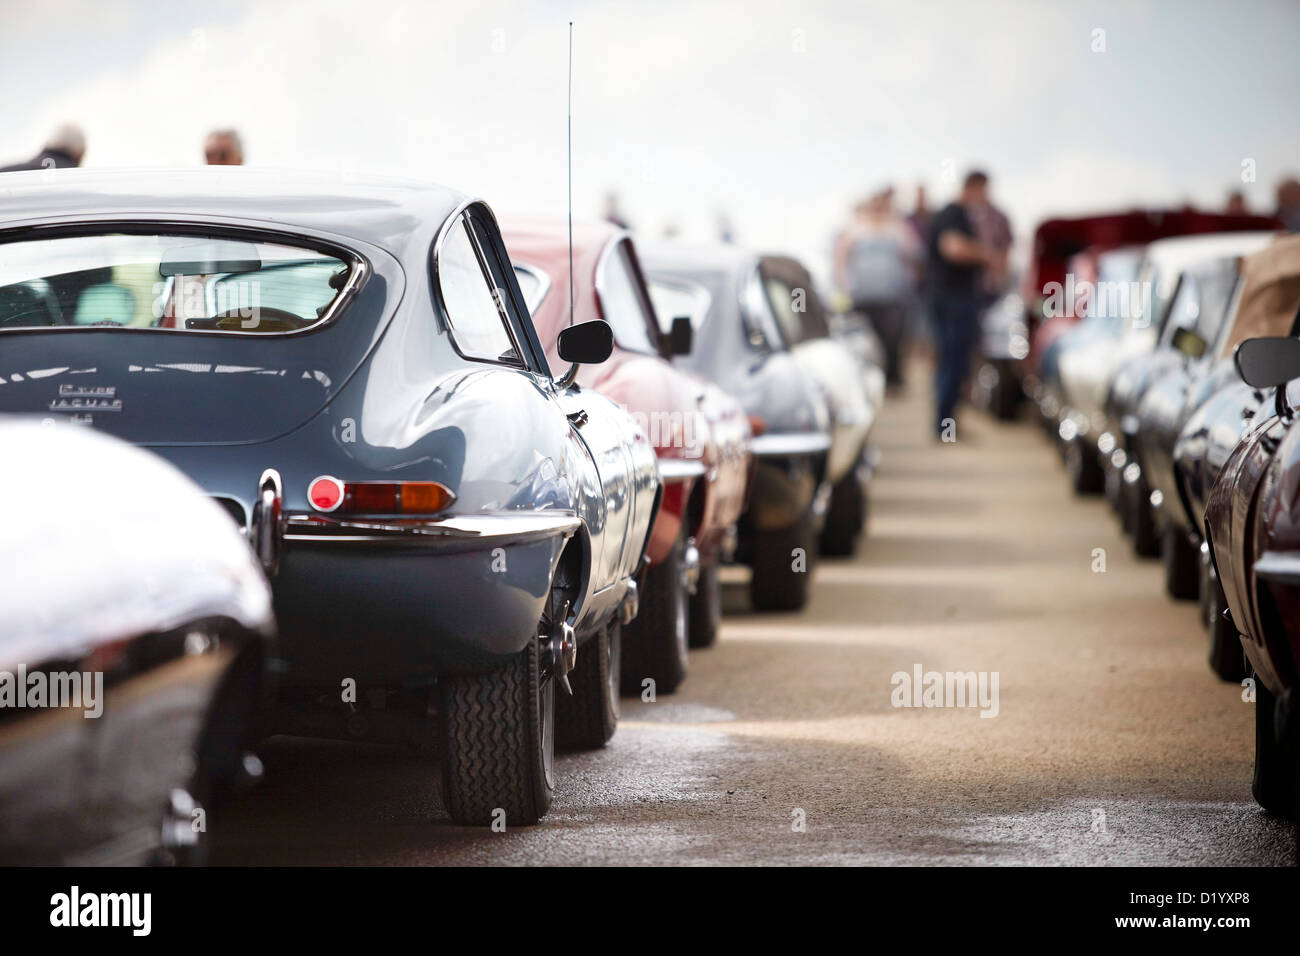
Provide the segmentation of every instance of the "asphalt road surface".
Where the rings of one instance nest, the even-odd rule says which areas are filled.
[[[1250,796],[1254,705],[1210,673],[1195,607],[1164,598],[1159,563],[1136,560],[1102,500],[1072,498],[1060,463],[1040,433],[1028,425],[1000,426],[972,412],[961,419],[955,444],[929,438],[923,368],[916,367],[910,392],[889,405],[875,433],[884,458],[873,489],[869,535],[856,559],[820,563],[810,607],[801,615],[756,615],[746,611],[742,577],[732,580],[722,636],[716,648],[694,653],[683,691],[652,703],[625,699],[619,732],[603,752],[560,756],[554,806],[542,825],[497,833],[452,827],[442,808],[435,765],[401,749],[279,738],[261,745],[266,778],[212,826],[214,864],[1292,864],[1292,827],[1266,816]],[[924,671],[998,674],[997,716],[981,717],[981,707],[894,707],[892,674]]]

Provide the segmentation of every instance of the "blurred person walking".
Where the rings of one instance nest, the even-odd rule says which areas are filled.
[[[79,167],[85,152],[85,138],[81,129],[73,124],[63,124],[56,128],[37,155],[29,161],[1,167],[0,172],[18,171],[51,168]]]
[[[933,359],[935,349],[928,314],[926,287],[925,256],[919,254],[915,262],[914,289],[907,318],[907,337],[927,360]],[[915,190],[913,210],[905,219],[915,235],[918,247],[923,249],[927,242],[934,213],[929,204],[927,190],[924,184],[918,183]]]
[[[886,382],[892,388],[902,385],[902,356],[908,307],[914,284],[914,264],[919,254],[919,245],[906,222],[893,211],[893,189],[887,188],[855,205],[852,223],[838,236],[834,254],[834,270],[837,284],[848,293],[854,310],[864,314],[882,341],[886,359]]]
[[[947,441],[955,440],[955,411],[965,386],[980,315],[980,285],[983,268],[1000,260],[999,254],[979,240],[974,222],[988,207],[988,176],[977,170],[967,174],[957,200],[947,205],[934,217],[927,243],[927,270],[929,298],[938,355],[935,375],[936,413],[934,429],[937,438]]]
[[[968,210],[977,239],[993,254],[991,260],[982,271],[979,281],[981,312],[999,298],[1006,286],[1008,254],[1013,243],[1013,235],[1009,219],[986,195],[984,201],[974,203]]]
[[[924,244],[928,237],[934,214],[929,206],[926,187],[922,184],[918,184],[915,193],[913,210],[907,217],[907,221],[916,236],[919,243]]]
[[[228,128],[215,130],[209,133],[204,142],[204,152],[206,165],[244,165],[244,157],[242,141],[236,130]]]

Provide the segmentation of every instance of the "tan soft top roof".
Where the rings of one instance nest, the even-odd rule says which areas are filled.
[[[1220,354],[1226,356],[1232,354],[1238,344],[1247,339],[1264,336],[1285,336],[1290,334],[1300,305],[1300,235],[1280,236],[1263,249],[1244,258],[1242,264],[1242,292],[1234,324]]]

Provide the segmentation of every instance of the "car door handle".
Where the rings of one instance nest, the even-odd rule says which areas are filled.
[[[573,412],[569,412],[566,416],[571,423],[576,428],[581,428],[588,420],[588,415],[585,410],[580,409]]]

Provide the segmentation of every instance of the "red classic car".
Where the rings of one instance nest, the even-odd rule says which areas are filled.
[[[718,565],[734,536],[733,528],[743,508],[749,471],[750,426],[740,404],[720,388],[671,365],[670,356],[690,351],[690,320],[673,321],[669,336],[661,332],[632,241],[625,231],[601,222],[574,225],[571,273],[567,223],[553,222],[506,223],[504,235],[521,286],[554,374],[564,375],[569,366],[556,354],[557,335],[571,323],[603,318],[613,328],[614,350],[610,360],[577,370],[578,385],[594,389],[624,406],[641,425],[658,453],[664,498],[651,531],[646,572],[638,617],[625,629],[621,668],[625,692],[640,692],[643,679],[654,678],[658,691],[671,692],[685,675],[687,645],[706,646],[715,641],[722,607]]]
[[[1079,268],[1086,272],[1098,253],[1126,246],[1143,246],[1162,238],[1180,235],[1269,229],[1277,227],[1277,221],[1269,216],[1209,213],[1188,207],[1175,210],[1138,210],[1122,213],[1046,220],[1035,230],[1030,264],[1023,277],[1022,298],[1025,308],[1025,319],[1030,335],[1030,350],[1023,368],[1026,390],[1038,402],[1050,432],[1056,432],[1056,396],[1050,394],[1054,372],[1050,353],[1053,343],[1080,318],[1074,301],[1064,301],[1061,314],[1045,315],[1045,299],[1052,283],[1069,289],[1090,276],[1076,274],[1074,283],[1067,282],[1068,274]]]
[[[1295,707],[1300,656],[1300,429],[1294,428],[1296,387],[1287,384],[1300,377],[1300,237],[1289,235],[1245,260],[1239,317],[1251,316],[1246,328],[1235,328],[1237,369],[1262,399],[1256,409],[1243,409],[1243,436],[1224,464],[1206,502],[1204,521],[1214,566],[1248,662],[1256,678],[1256,746],[1253,791],[1257,801],[1269,811],[1287,816],[1294,812],[1298,771],[1296,744],[1300,734]],[[1278,337],[1269,331],[1290,326],[1291,337]],[[1270,404],[1262,390],[1274,390]]]

